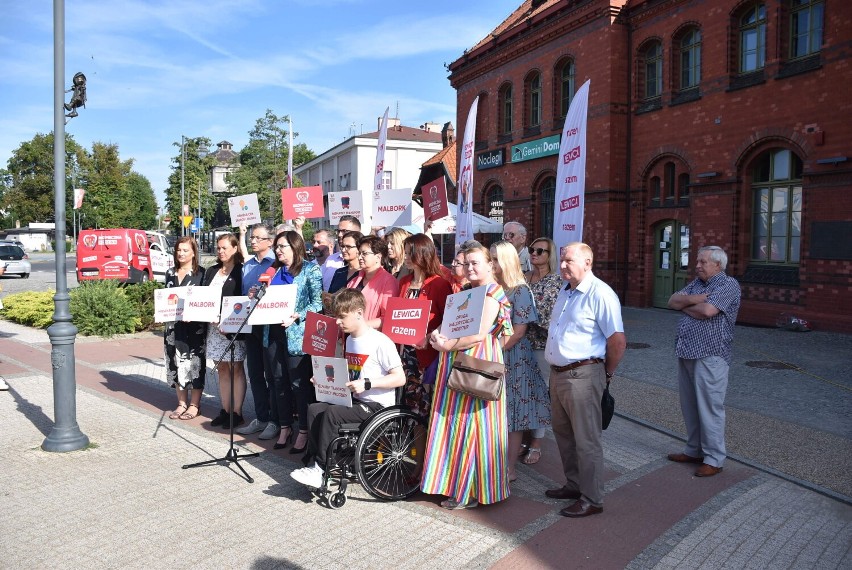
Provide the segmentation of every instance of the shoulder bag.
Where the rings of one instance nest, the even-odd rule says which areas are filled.
[[[473,397],[489,401],[494,401],[499,399],[502,393],[505,373],[505,364],[477,358],[460,352],[456,354],[448,379],[448,386],[455,391],[463,393]]]

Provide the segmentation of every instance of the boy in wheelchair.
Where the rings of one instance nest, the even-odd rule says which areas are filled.
[[[321,488],[328,445],[338,434],[338,427],[344,424],[362,422],[378,410],[395,404],[395,389],[404,385],[406,380],[401,361],[395,345],[387,336],[368,326],[365,318],[366,304],[363,294],[356,289],[342,289],[334,297],[332,303],[332,314],[336,315],[338,327],[348,335],[345,347],[345,356],[348,362],[349,380],[347,386],[352,393],[352,408],[320,402],[309,405],[308,420],[310,432],[307,459],[313,458],[315,462],[311,466],[292,471],[291,478],[312,488]]]

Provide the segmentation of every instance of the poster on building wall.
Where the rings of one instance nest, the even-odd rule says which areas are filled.
[[[559,248],[569,243],[582,241],[584,210],[584,201],[587,127],[589,80],[587,80],[576,93],[571,103],[563,129],[558,159],[554,219],[554,241]]]
[[[363,208],[363,196],[361,191],[345,191],[343,192],[328,192],[328,211],[329,223],[332,225],[337,225],[343,215],[351,215],[357,218],[363,224],[365,224],[365,220]]]
[[[298,217],[303,217],[307,219],[324,217],[323,192],[321,186],[309,186],[311,187],[291,188],[287,188],[281,189],[283,219],[292,219]]]

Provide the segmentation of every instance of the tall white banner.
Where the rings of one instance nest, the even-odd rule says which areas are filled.
[[[369,229],[372,225],[371,215],[372,211],[372,195],[382,190],[383,182],[385,151],[387,135],[389,107],[386,107],[379,130],[377,148],[376,163],[373,192],[369,193],[364,193],[364,215],[366,219],[364,220],[367,230],[364,234],[369,233]]]
[[[571,103],[564,125],[559,154],[555,196],[554,229],[553,241],[560,248],[570,243],[582,241],[584,210],[585,169],[587,150],[586,144],[589,80],[587,80],[576,93]]]
[[[458,183],[458,200],[456,226],[456,249],[464,242],[473,238],[473,222],[472,218],[473,192],[473,160],[475,140],[478,99],[478,95],[471,105],[465,127]]]

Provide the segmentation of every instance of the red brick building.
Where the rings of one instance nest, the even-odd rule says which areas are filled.
[[[480,96],[476,141],[475,200],[478,213],[523,222],[531,237],[552,234],[557,147],[567,108],[576,89],[590,78],[584,239],[596,252],[595,269],[631,306],[664,306],[669,296],[691,277],[695,252],[701,245],[719,245],[729,253],[728,273],[739,279],[744,292],[739,322],[773,325],[782,313],[806,318],[818,329],[852,332],[852,96],[852,3],[842,0],[527,0],[488,36],[450,65],[450,80],[458,95],[458,134],[463,134],[468,110],[475,96]]]

